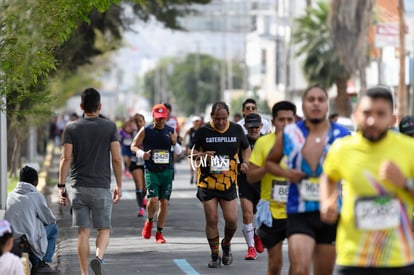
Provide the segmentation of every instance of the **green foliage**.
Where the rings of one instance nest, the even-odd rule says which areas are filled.
[[[203,112],[208,105],[220,100],[220,71],[221,61],[211,56],[202,54],[189,54],[183,59],[166,59],[161,61],[156,68],[150,71],[145,75],[144,84],[144,91],[143,95],[153,104],[160,100],[160,79],[167,79],[164,89],[171,92],[161,99],[161,101],[174,101],[175,104],[184,115],[199,114]],[[241,89],[242,83],[242,69],[238,64],[233,64],[233,89]]]
[[[328,26],[328,15],[329,11],[328,7],[328,3],[322,2],[318,2],[316,6],[308,9],[306,15],[295,19],[295,25],[293,31],[292,38],[293,42],[298,46],[297,56],[305,56],[304,60],[303,69],[305,76],[310,83],[318,83],[327,89],[331,87],[336,82],[338,78],[344,79],[349,79],[350,75],[344,66],[340,65],[338,55],[333,45]]]

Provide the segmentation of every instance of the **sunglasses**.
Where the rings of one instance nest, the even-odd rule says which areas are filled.
[[[255,111],[256,109],[256,107],[254,106],[249,106],[245,107],[246,110],[251,111]]]

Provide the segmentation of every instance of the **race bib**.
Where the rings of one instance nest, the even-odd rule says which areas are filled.
[[[224,155],[217,155],[219,156],[215,156],[211,157],[210,164],[210,172],[214,174],[225,174],[229,172],[230,168],[230,160],[228,156]]]
[[[288,194],[288,183],[285,181],[272,180],[272,199],[276,201],[281,203],[285,203],[287,202]]]
[[[130,138],[127,138],[123,139],[123,145],[126,146],[130,146],[132,143],[132,139]]]
[[[304,200],[309,201],[318,201],[320,200],[319,193],[319,178],[310,178],[306,179],[303,179],[300,184],[300,195]]]
[[[155,164],[168,164],[169,162],[169,151],[167,150],[154,150],[153,155],[153,160]]]
[[[360,198],[355,201],[355,209],[356,228],[363,230],[381,230],[397,228],[400,224],[400,205],[398,200],[394,198],[387,196],[383,196],[379,197],[368,197]]]

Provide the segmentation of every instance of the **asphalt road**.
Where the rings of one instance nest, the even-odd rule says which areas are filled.
[[[258,256],[255,261],[245,261],[244,259],[247,249],[241,230],[242,226],[241,211],[239,207],[239,227],[232,242],[233,264],[216,269],[207,268],[210,257],[210,252],[204,231],[205,222],[201,203],[195,197],[196,187],[189,183],[190,176],[188,166],[185,160],[176,165],[176,176],[166,224],[164,228],[164,234],[167,244],[156,244],[154,239],[155,231],[154,227],[152,239],[147,240],[142,238],[141,231],[146,217],[137,217],[137,205],[135,199],[134,185],[132,181],[124,178],[123,185],[123,198],[113,209],[111,238],[105,257],[104,269],[106,274],[185,274],[189,275],[202,274],[265,274],[267,267],[267,256],[266,251]],[[58,224],[60,229],[55,260],[56,266],[62,274],[80,274],[76,248],[77,239],[76,230],[71,225],[70,207],[57,205],[57,190],[52,188],[48,195],[51,206],[58,219]],[[282,274],[288,274],[287,244],[284,244],[284,264]],[[50,170],[50,177],[57,176],[58,162],[56,155]],[[91,260],[94,255],[95,247],[94,242],[95,234],[93,233],[90,240],[91,254]],[[220,240],[223,236],[224,221],[220,212]]]

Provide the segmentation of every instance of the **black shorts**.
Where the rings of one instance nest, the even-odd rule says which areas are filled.
[[[335,266],[334,274],[337,275],[367,275],[365,274],[374,275],[390,275],[388,274],[397,275],[410,275],[414,274],[414,264],[402,267],[382,268],[376,268],[368,267],[364,268],[360,267]]]
[[[246,175],[245,174],[241,174],[239,175],[238,176],[238,189],[239,197],[247,199],[253,203],[254,207],[255,208],[260,199],[260,182],[252,184],[247,183]]]
[[[320,219],[320,212],[305,212],[307,213],[288,214],[287,223],[287,238],[294,234],[303,234],[307,235],[311,237],[315,240],[317,244],[335,244],[336,235],[337,223],[333,224],[329,224],[323,223]]]
[[[273,219],[272,223],[272,227],[269,227],[264,224],[261,225],[256,231],[257,234],[260,238],[262,242],[264,247],[267,249],[269,249],[273,247],[284,240],[287,237],[286,232],[286,219]]]
[[[237,198],[237,191],[235,185],[231,185],[231,186],[228,190],[222,191],[204,188],[198,187],[197,193],[197,197],[201,202],[208,201],[214,198],[221,199],[228,201],[231,201]]]
[[[137,165],[137,163],[132,161],[131,162],[129,167],[129,171],[132,172],[137,169],[141,169],[144,170],[144,165]]]

